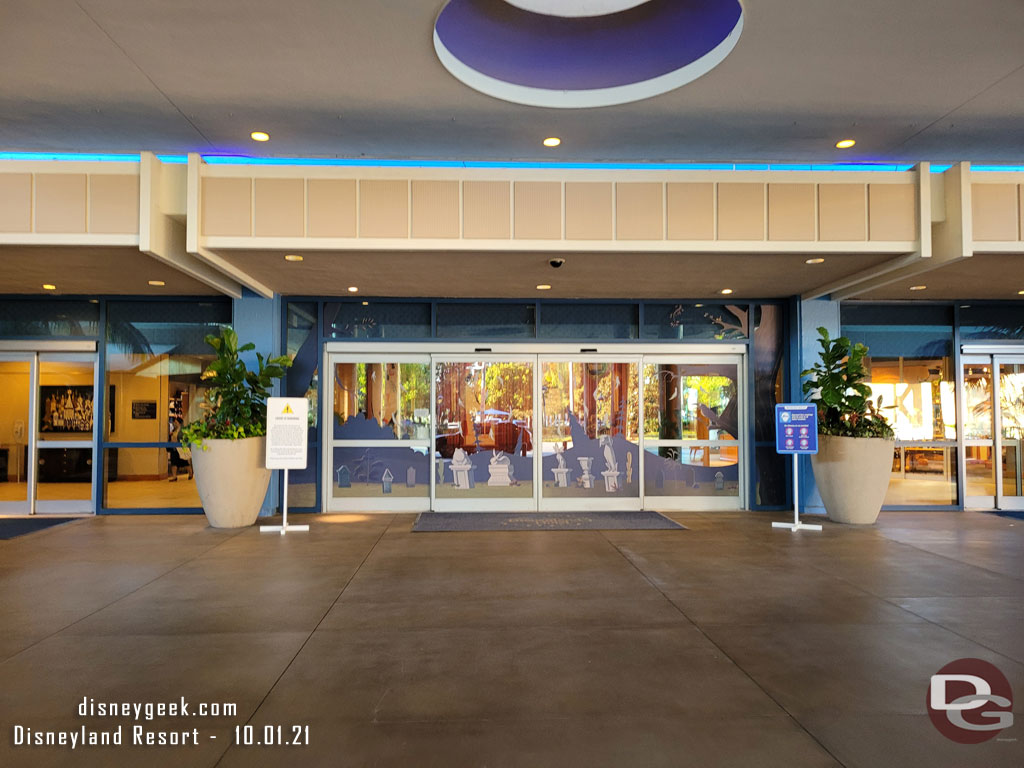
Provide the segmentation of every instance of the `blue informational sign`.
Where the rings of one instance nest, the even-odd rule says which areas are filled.
[[[814,454],[818,453],[817,407],[813,404],[777,404],[775,412],[776,440],[776,452],[782,454]]]

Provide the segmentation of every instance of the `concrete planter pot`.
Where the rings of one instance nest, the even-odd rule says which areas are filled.
[[[814,477],[830,520],[840,523],[866,525],[874,523],[880,511],[890,479],[895,441],[878,438],[860,438],[819,435],[819,452],[811,456]]]
[[[250,526],[256,521],[270,481],[271,471],[264,467],[266,446],[266,437],[252,437],[238,440],[216,439],[204,439],[202,446],[192,446],[192,459],[197,489],[210,525],[216,528],[237,528]]]

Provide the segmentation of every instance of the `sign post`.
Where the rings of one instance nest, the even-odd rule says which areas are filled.
[[[802,530],[822,530],[822,525],[802,523],[799,518],[799,455],[818,453],[817,410],[815,404],[777,404],[775,412],[776,440],[776,450],[778,454],[793,454],[794,512],[794,519],[792,523],[772,522],[773,528],[787,528],[793,531]]]
[[[287,521],[288,507],[288,469],[306,469],[307,463],[308,401],[304,398],[270,397],[267,401],[267,418],[266,465],[268,469],[283,469],[282,525],[273,525],[261,526],[261,532],[279,532],[283,535],[290,531],[309,531],[309,525],[289,525]]]

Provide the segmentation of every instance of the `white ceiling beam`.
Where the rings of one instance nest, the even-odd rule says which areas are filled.
[[[829,296],[835,298],[837,293],[870,280],[910,266],[922,260],[918,253],[911,253],[876,265],[823,285],[806,292],[800,297],[804,300],[811,300]]]
[[[274,290],[223,257],[206,247],[201,236],[202,228],[201,214],[202,210],[201,198],[202,190],[202,157],[197,153],[188,153],[185,247],[188,253],[209,267],[265,298],[273,298]]]
[[[242,289],[240,284],[187,252],[185,246],[185,227],[164,213],[161,206],[161,177],[163,165],[152,152],[141,152],[140,157],[140,203],[139,248],[141,252],[226,295],[236,298],[241,298]]]

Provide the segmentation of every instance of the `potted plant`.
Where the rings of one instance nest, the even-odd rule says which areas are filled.
[[[864,360],[869,348],[844,337],[832,339],[824,327],[819,327],[820,359],[813,367],[801,373],[807,378],[803,385],[803,393],[818,406],[819,453],[810,456],[815,480],[830,519],[839,523],[870,524],[875,522],[883,502],[891,474],[894,445],[894,432],[880,411],[881,396],[875,404],[870,399],[871,390],[864,382],[865,375]]]
[[[257,352],[258,369],[250,372],[238,354],[255,349],[251,342],[239,348],[237,333],[226,325],[219,336],[207,335],[204,341],[217,352],[217,357],[204,371],[201,378],[208,386],[201,408],[204,412],[202,419],[190,423],[181,430],[182,444],[193,448],[192,459],[197,489],[210,525],[217,528],[238,528],[252,525],[257,518],[269,484],[271,472],[265,468],[266,400],[274,379],[281,377],[292,362],[287,356],[266,359]]]

